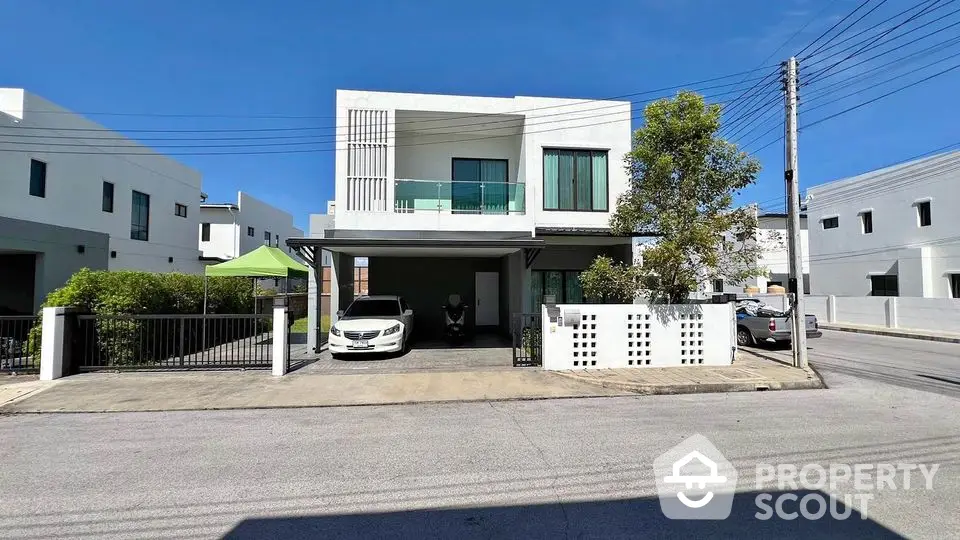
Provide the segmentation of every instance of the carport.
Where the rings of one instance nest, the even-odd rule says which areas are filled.
[[[544,240],[533,238],[529,231],[506,233],[463,232],[434,232],[428,238],[417,232],[387,230],[375,235],[373,231],[330,231],[322,238],[290,239],[286,241],[313,267],[315,282],[321,274],[319,250],[331,252],[330,293],[331,322],[335,322],[337,310],[345,309],[353,299],[353,262],[355,257],[366,257],[368,261],[369,294],[394,294],[403,296],[415,311],[414,333],[417,341],[423,349],[438,347],[443,328],[441,307],[452,293],[460,294],[468,306],[468,324],[488,345],[490,336],[503,336],[503,348],[509,349],[510,316],[523,310],[522,301],[526,269],[545,244]],[[313,288],[308,326],[316,330],[319,313]],[[318,331],[310,335],[312,344],[321,342]]]

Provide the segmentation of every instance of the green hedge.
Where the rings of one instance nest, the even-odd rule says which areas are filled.
[[[204,276],[173,273],[153,273],[137,271],[93,271],[81,268],[63,287],[50,293],[44,302],[43,307],[74,307],[86,313],[98,315],[130,315],[145,314],[166,315],[203,314],[204,290]],[[179,325],[164,326],[162,333],[144,330],[148,328],[142,321],[128,320],[113,320],[107,324],[98,320],[96,327],[96,338],[100,348],[115,365],[147,364],[162,360],[172,348],[168,345],[196,341],[181,339]],[[254,312],[253,285],[249,278],[223,277],[210,277],[208,281],[207,314],[248,314]],[[234,334],[208,338],[207,347],[215,346],[228,340],[243,338],[251,332],[264,331],[258,325],[243,334]],[[30,344],[39,346],[41,329],[39,324],[30,331]],[[199,332],[200,326],[193,325],[185,331],[191,334]],[[197,347],[193,346],[184,353],[196,353]]]

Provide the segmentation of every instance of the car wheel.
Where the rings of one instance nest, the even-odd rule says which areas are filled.
[[[752,335],[749,330],[743,327],[737,327],[737,346],[749,346],[754,344],[754,339]]]

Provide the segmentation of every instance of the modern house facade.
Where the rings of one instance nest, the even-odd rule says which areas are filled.
[[[716,280],[704,285],[706,293],[734,293],[743,294],[747,288],[756,288],[761,293],[766,293],[768,286],[780,286],[788,290],[789,282],[789,255],[786,224],[788,215],[778,213],[762,213],[755,208],[757,223],[756,233],[752,241],[761,246],[761,256],[757,263],[759,267],[764,268],[768,275],[749,278],[745,283],[737,284]],[[806,294],[810,294],[809,243],[809,234],[806,214],[801,214],[801,229],[800,233],[802,257],[803,287]]]
[[[441,307],[450,294],[459,294],[469,306],[469,323],[480,330],[508,332],[513,314],[536,312],[546,295],[566,304],[584,301],[577,276],[600,253],[628,262],[631,257],[631,239],[611,235],[608,223],[619,194],[628,187],[622,160],[631,145],[631,107],[629,102],[526,97],[504,98],[355,91],[337,91],[337,146],[335,172],[335,216],[312,216],[309,237],[289,242],[319,269],[321,249],[331,252],[331,310],[344,309],[353,295],[353,262],[356,257],[368,258],[369,294],[397,294],[405,297],[416,313],[417,332],[428,337],[442,331]]]
[[[957,184],[960,173],[960,150],[909,162],[810,188],[808,206],[813,294],[845,296],[903,296],[907,297],[960,298],[960,193]]]
[[[205,203],[200,205],[199,247],[205,260],[211,262],[220,262],[238,257],[253,250],[262,245],[280,247],[290,252],[293,257],[298,255],[286,245],[286,239],[303,237],[303,231],[295,227],[292,215],[240,191],[236,203]]]
[[[20,88],[1,88],[0,93],[0,227],[0,311],[34,314],[48,293],[61,286],[76,271],[83,267],[94,269],[199,272],[202,266],[197,241],[201,195],[201,173],[100,125]]]

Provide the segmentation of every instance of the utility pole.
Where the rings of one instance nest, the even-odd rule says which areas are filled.
[[[797,59],[791,56],[784,65],[785,99],[785,142],[786,154],[785,179],[787,199],[786,205],[788,214],[787,231],[789,251],[789,291],[791,295],[792,345],[794,366],[804,368],[808,364],[803,279],[799,186],[798,185],[797,122]]]

